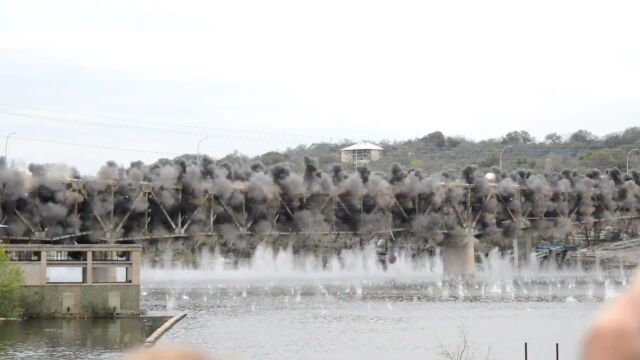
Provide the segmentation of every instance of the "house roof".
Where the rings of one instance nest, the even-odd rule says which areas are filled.
[[[383,150],[381,147],[371,143],[363,142],[362,143],[358,143],[341,149],[341,151],[366,150]]]

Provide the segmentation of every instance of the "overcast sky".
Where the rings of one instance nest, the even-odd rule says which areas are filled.
[[[139,159],[149,162],[163,156],[193,152],[203,133],[216,136],[202,143],[202,152],[218,157],[235,150],[252,155],[299,144],[344,139],[405,139],[419,137],[436,130],[475,139],[500,136],[511,130],[526,129],[539,138],[552,131],[567,135],[581,127],[600,135],[640,124],[640,8],[638,2],[538,1],[305,1],[156,1],[63,1],[0,0],[0,137],[16,131],[9,143],[9,158],[23,164],[30,162],[67,162],[89,174],[110,158],[124,164]],[[104,148],[78,147],[61,143],[85,144]],[[150,151],[146,152],[124,151],[110,148]]]

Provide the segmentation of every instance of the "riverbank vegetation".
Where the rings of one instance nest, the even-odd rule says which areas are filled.
[[[16,317],[21,315],[23,311],[20,305],[21,301],[20,301],[23,279],[23,275],[20,268],[10,263],[9,259],[2,246],[0,246],[0,317],[3,318]]]

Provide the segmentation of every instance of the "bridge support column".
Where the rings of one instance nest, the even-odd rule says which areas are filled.
[[[444,275],[447,276],[472,275],[475,273],[475,253],[474,248],[475,242],[475,238],[471,236],[460,238],[452,239],[442,246],[441,252],[443,264]]]
[[[529,264],[532,252],[532,239],[528,236],[522,236],[513,240],[513,245],[514,263],[515,267],[519,267],[526,266]]]

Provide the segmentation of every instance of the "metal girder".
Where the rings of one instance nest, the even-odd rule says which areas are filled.
[[[214,197],[223,208],[225,212],[229,215],[239,230],[244,231],[245,229],[241,225],[237,219],[234,213],[224,202],[224,201],[214,194]]]
[[[92,216],[109,240],[123,240],[161,238],[182,238],[192,228],[189,236],[213,235],[220,231],[217,226],[222,221],[232,224],[244,234],[257,235],[250,229],[266,215],[266,220],[272,223],[274,230],[267,234],[297,234],[301,233],[330,235],[380,233],[370,230],[371,219],[364,215],[381,213],[384,217],[376,227],[394,239],[400,231],[405,236],[415,236],[410,223],[419,216],[438,216],[442,226],[447,225],[439,232],[470,230],[489,225],[489,221],[496,221],[496,227],[500,228],[507,219],[515,225],[516,231],[523,231],[538,223],[566,218],[577,228],[592,232],[616,222],[626,229],[634,230],[633,222],[640,217],[638,212],[618,207],[609,211],[595,199],[590,209],[597,213],[593,219],[584,220],[577,197],[566,191],[558,199],[558,208],[551,213],[531,203],[520,210],[510,208],[511,201],[522,201],[527,188],[517,187],[507,193],[501,193],[494,184],[480,190],[471,184],[440,183],[437,192],[419,193],[412,198],[405,198],[391,193],[390,202],[376,203],[371,194],[346,200],[346,195],[324,193],[314,194],[303,199],[303,206],[292,208],[279,194],[267,205],[269,210],[265,212],[249,202],[247,193],[237,189],[243,198],[233,205],[229,205],[218,195],[207,193],[197,199],[191,198],[188,212],[182,213],[182,208],[167,207],[161,203],[158,191],[149,183],[140,183],[127,207],[116,210],[115,196],[120,186],[118,182],[108,182],[108,186],[100,188],[100,200],[105,202],[99,213],[91,211],[83,214],[83,221],[87,221],[87,215]],[[323,221],[329,225],[330,231],[297,231],[285,214],[294,217],[299,209],[319,211]],[[7,212],[1,223],[21,221],[33,235],[44,232],[40,228],[46,223],[33,220],[28,211]],[[78,217],[80,205],[95,193],[86,194],[85,187],[86,180],[71,180],[66,191],[80,193],[68,207]],[[142,228],[136,227],[137,234],[129,231],[125,225],[146,199],[144,214],[140,214],[135,219],[142,222]],[[173,234],[151,236],[148,223],[153,220],[161,220],[162,226],[173,230]],[[77,232],[53,237],[49,241],[90,235],[91,231],[79,232],[82,227],[72,223]],[[351,217],[354,231],[344,231],[338,222],[344,217]],[[184,202],[182,187],[174,187],[175,195],[179,206]],[[594,191],[590,190],[584,194],[588,202]],[[444,193],[444,201],[436,198],[440,192]],[[226,216],[221,218],[222,213],[216,203],[220,205]],[[495,208],[488,206],[491,201],[496,201]],[[533,201],[527,196],[523,202]],[[601,214],[609,214],[612,218],[606,218]],[[540,200],[546,199],[546,192]]]

